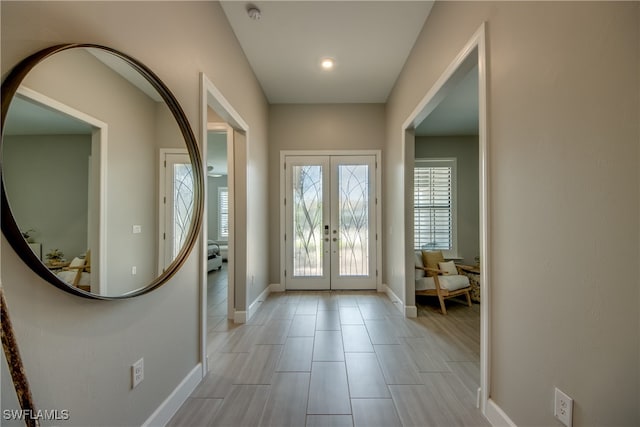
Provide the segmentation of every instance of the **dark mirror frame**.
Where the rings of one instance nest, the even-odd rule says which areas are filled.
[[[196,242],[202,222],[204,203],[204,176],[201,158],[197,142],[187,118],[179,103],[163,82],[146,66],[130,56],[111,48],[99,45],[70,43],[57,45],[41,50],[24,59],[13,68],[2,83],[1,90],[0,143],[1,230],[12,247],[24,262],[39,276],[53,285],[69,293],[86,298],[106,300],[115,300],[129,298],[145,294],[159,287],[172,277],[184,263]],[[105,296],[84,291],[61,280],[44,265],[31,250],[23,236],[12,214],[6,195],[2,170],[2,151],[4,124],[12,99],[24,79],[33,68],[47,58],[60,52],[77,48],[94,48],[108,52],[124,61],[142,75],[158,92],[166,103],[177,123],[184,138],[194,172],[194,205],[192,222],[183,247],[174,260],[161,275],[145,286],[133,292],[119,296]]]

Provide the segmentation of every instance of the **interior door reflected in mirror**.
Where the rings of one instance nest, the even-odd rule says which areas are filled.
[[[5,105],[5,83],[3,83],[3,116],[2,153],[3,209],[9,211],[16,229],[9,233],[3,217],[3,231],[7,237],[20,233],[22,244],[12,244],[23,259],[38,260],[41,266],[34,270],[58,286],[84,296],[115,298],[137,295],[160,284],[173,273],[193,245],[199,224],[202,174],[197,148],[184,114],[168,91],[154,75],[130,58],[106,48],[82,45],[56,52],[39,60],[19,83],[11,100]],[[180,199],[167,198],[165,181],[166,151],[184,153],[180,165]],[[166,232],[165,212],[168,204],[179,216],[179,238]],[[26,244],[31,251],[27,254],[20,254]]]

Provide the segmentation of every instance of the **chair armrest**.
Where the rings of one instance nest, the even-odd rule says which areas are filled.
[[[464,274],[465,272],[475,274],[479,274],[479,269],[477,266],[473,266],[464,264],[456,264],[459,274]]]

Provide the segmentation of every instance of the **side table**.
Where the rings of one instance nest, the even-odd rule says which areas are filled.
[[[461,264],[456,264],[456,265],[460,272],[468,277],[471,287],[470,295],[472,301],[479,303],[481,302],[480,291],[480,268],[477,266],[473,266]]]

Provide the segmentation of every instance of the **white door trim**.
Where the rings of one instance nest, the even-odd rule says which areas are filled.
[[[376,202],[375,206],[376,216],[376,232],[377,238],[375,247],[377,252],[376,261],[376,288],[378,292],[383,292],[382,280],[382,241],[381,237],[382,223],[382,214],[381,210],[382,202],[382,184],[381,167],[382,163],[381,154],[381,150],[282,150],[280,153],[280,187],[279,202],[280,210],[279,214],[280,218],[280,289],[286,289],[286,279],[285,275],[286,263],[286,248],[285,244],[286,216],[284,201],[286,193],[285,165],[285,158],[288,156],[375,156],[376,168],[375,172],[376,188]]]
[[[212,108],[230,127],[229,134],[234,130],[246,134],[246,144],[250,142],[250,128],[241,116],[219,90],[204,73],[200,73],[200,147],[202,155],[203,167],[206,171],[208,119],[208,107]],[[242,226],[242,224],[234,224],[236,215],[234,186],[236,174],[245,174],[246,170],[235,169],[233,135],[228,135],[227,144],[228,161],[229,217],[230,234],[228,252],[228,278],[230,299],[228,309],[228,317],[235,317],[237,286],[246,286],[246,271],[242,272],[236,271],[235,262],[238,256],[246,258],[246,254],[236,253],[234,242],[234,231],[236,226]],[[200,269],[199,279],[200,287],[200,343],[202,370],[203,378],[208,371],[207,354],[207,239],[208,234],[206,220],[201,228],[199,251]],[[207,201],[207,196],[205,191],[205,206]],[[245,288],[244,294],[249,295]],[[248,306],[245,301],[244,307]],[[242,278],[238,277],[242,273]]]
[[[480,385],[481,389],[480,402],[482,412],[486,413],[488,401],[490,397],[490,305],[491,301],[490,288],[491,273],[489,260],[491,256],[489,236],[490,219],[489,202],[488,138],[487,117],[487,66],[486,43],[486,26],[483,22],[463,48],[425,95],[405,121],[401,129],[402,153],[404,157],[405,173],[405,242],[413,242],[413,172],[414,130],[435,108],[446,95],[449,89],[453,86],[474,66],[478,65],[479,95],[479,188],[481,287],[482,301],[481,305],[480,346]],[[406,276],[404,301],[406,315],[416,315],[415,296],[414,263],[413,244],[405,244],[405,266]],[[477,51],[477,61],[469,60]],[[408,296],[413,303],[407,304]]]

